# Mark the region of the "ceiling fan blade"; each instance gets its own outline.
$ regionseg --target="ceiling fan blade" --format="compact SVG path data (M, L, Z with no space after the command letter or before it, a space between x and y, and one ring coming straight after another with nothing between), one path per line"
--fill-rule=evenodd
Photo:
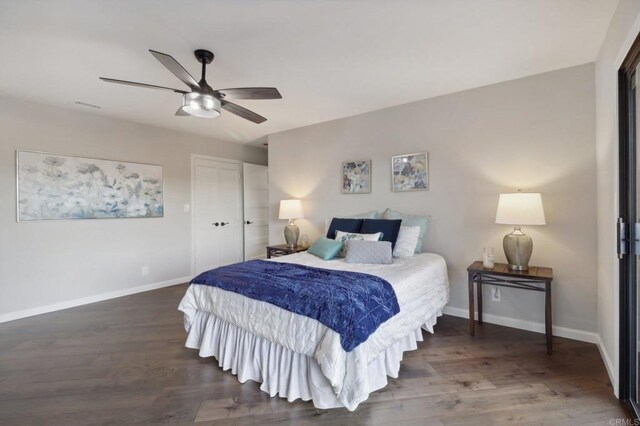
M246 119L255 123L259 124L267 120L266 118L261 116L258 114L236 104L223 100L221 100L221 105L223 109L240 117Z
M183 110L182 107L176 111L175 116L191 116L191 115Z
M171 72L179 79L192 89L200 89L200 87L196 80L190 75L188 71L177 62L172 56L159 52L150 49L149 52Z
M128 85L136 87L148 88L162 90L170 91L182 94L186 94L187 92L182 90L161 86L147 84L129 81L115 79L102 77L99 77L102 81L119 84Z
M266 87L250 87L246 88L240 88L220 89L215 91L221 94L223 99L281 99L282 97L278 90L276 88Z

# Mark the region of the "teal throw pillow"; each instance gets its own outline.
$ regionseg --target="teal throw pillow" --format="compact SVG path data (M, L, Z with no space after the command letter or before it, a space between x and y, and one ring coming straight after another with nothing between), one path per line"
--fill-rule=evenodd
M330 260L336 257L341 250L343 246L343 242L338 240L329 239L325 237L321 237L317 240L309 247L308 252L313 255L318 257L324 260Z

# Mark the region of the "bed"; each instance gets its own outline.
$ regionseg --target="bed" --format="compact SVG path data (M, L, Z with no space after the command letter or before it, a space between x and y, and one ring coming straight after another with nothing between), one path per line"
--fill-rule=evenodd
M277 395L291 401L299 398L306 401L313 401L314 406L321 409L344 407L352 411L374 391L386 386L388 377L397 377L403 352L417 349L417 342L422 341L422 329L431 332L448 300L449 292L446 264L440 255L423 253L404 259L395 258L391 265L359 264L346 264L343 259L325 261L305 252L259 262L281 262L317 268L368 274L384 279L393 287L400 311L384 322L364 341L348 351L343 346L340 334L315 319L286 310L272 304L219 288L196 284L190 285L179 306L184 315L184 323L187 334L186 347L199 350L200 357L215 357L223 370L231 370L241 383L251 380L261 383L260 389L273 397Z

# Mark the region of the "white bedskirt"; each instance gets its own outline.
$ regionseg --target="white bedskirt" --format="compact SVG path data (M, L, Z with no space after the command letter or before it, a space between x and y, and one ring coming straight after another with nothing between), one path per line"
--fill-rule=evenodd
M223 371L231 370L241 383L251 380L261 383L260 389L273 397L277 395L291 402L299 398L305 401L312 400L315 407L321 409L345 407L337 398L328 379L324 376L320 367L314 358L293 351L227 322L208 312L197 311L189 326L186 347L199 350L200 357L215 357ZM404 351L417 349L417 342L423 340L420 327L396 342L381 353L368 366L368 394L387 385L387 376L397 378ZM433 333L433 326L442 312L438 312L422 326L427 330Z

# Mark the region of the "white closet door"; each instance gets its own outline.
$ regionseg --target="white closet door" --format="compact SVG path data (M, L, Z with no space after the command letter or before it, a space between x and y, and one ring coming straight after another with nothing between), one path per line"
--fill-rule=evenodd
M220 266L243 260L242 186L241 167L239 163L209 160L195 157L193 174L194 182L194 198L193 202L194 222L194 266L196 274Z
M265 258L269 235L268 206L268 167L259 165L249 164L243 164L244 210L244 236L245 260Z

